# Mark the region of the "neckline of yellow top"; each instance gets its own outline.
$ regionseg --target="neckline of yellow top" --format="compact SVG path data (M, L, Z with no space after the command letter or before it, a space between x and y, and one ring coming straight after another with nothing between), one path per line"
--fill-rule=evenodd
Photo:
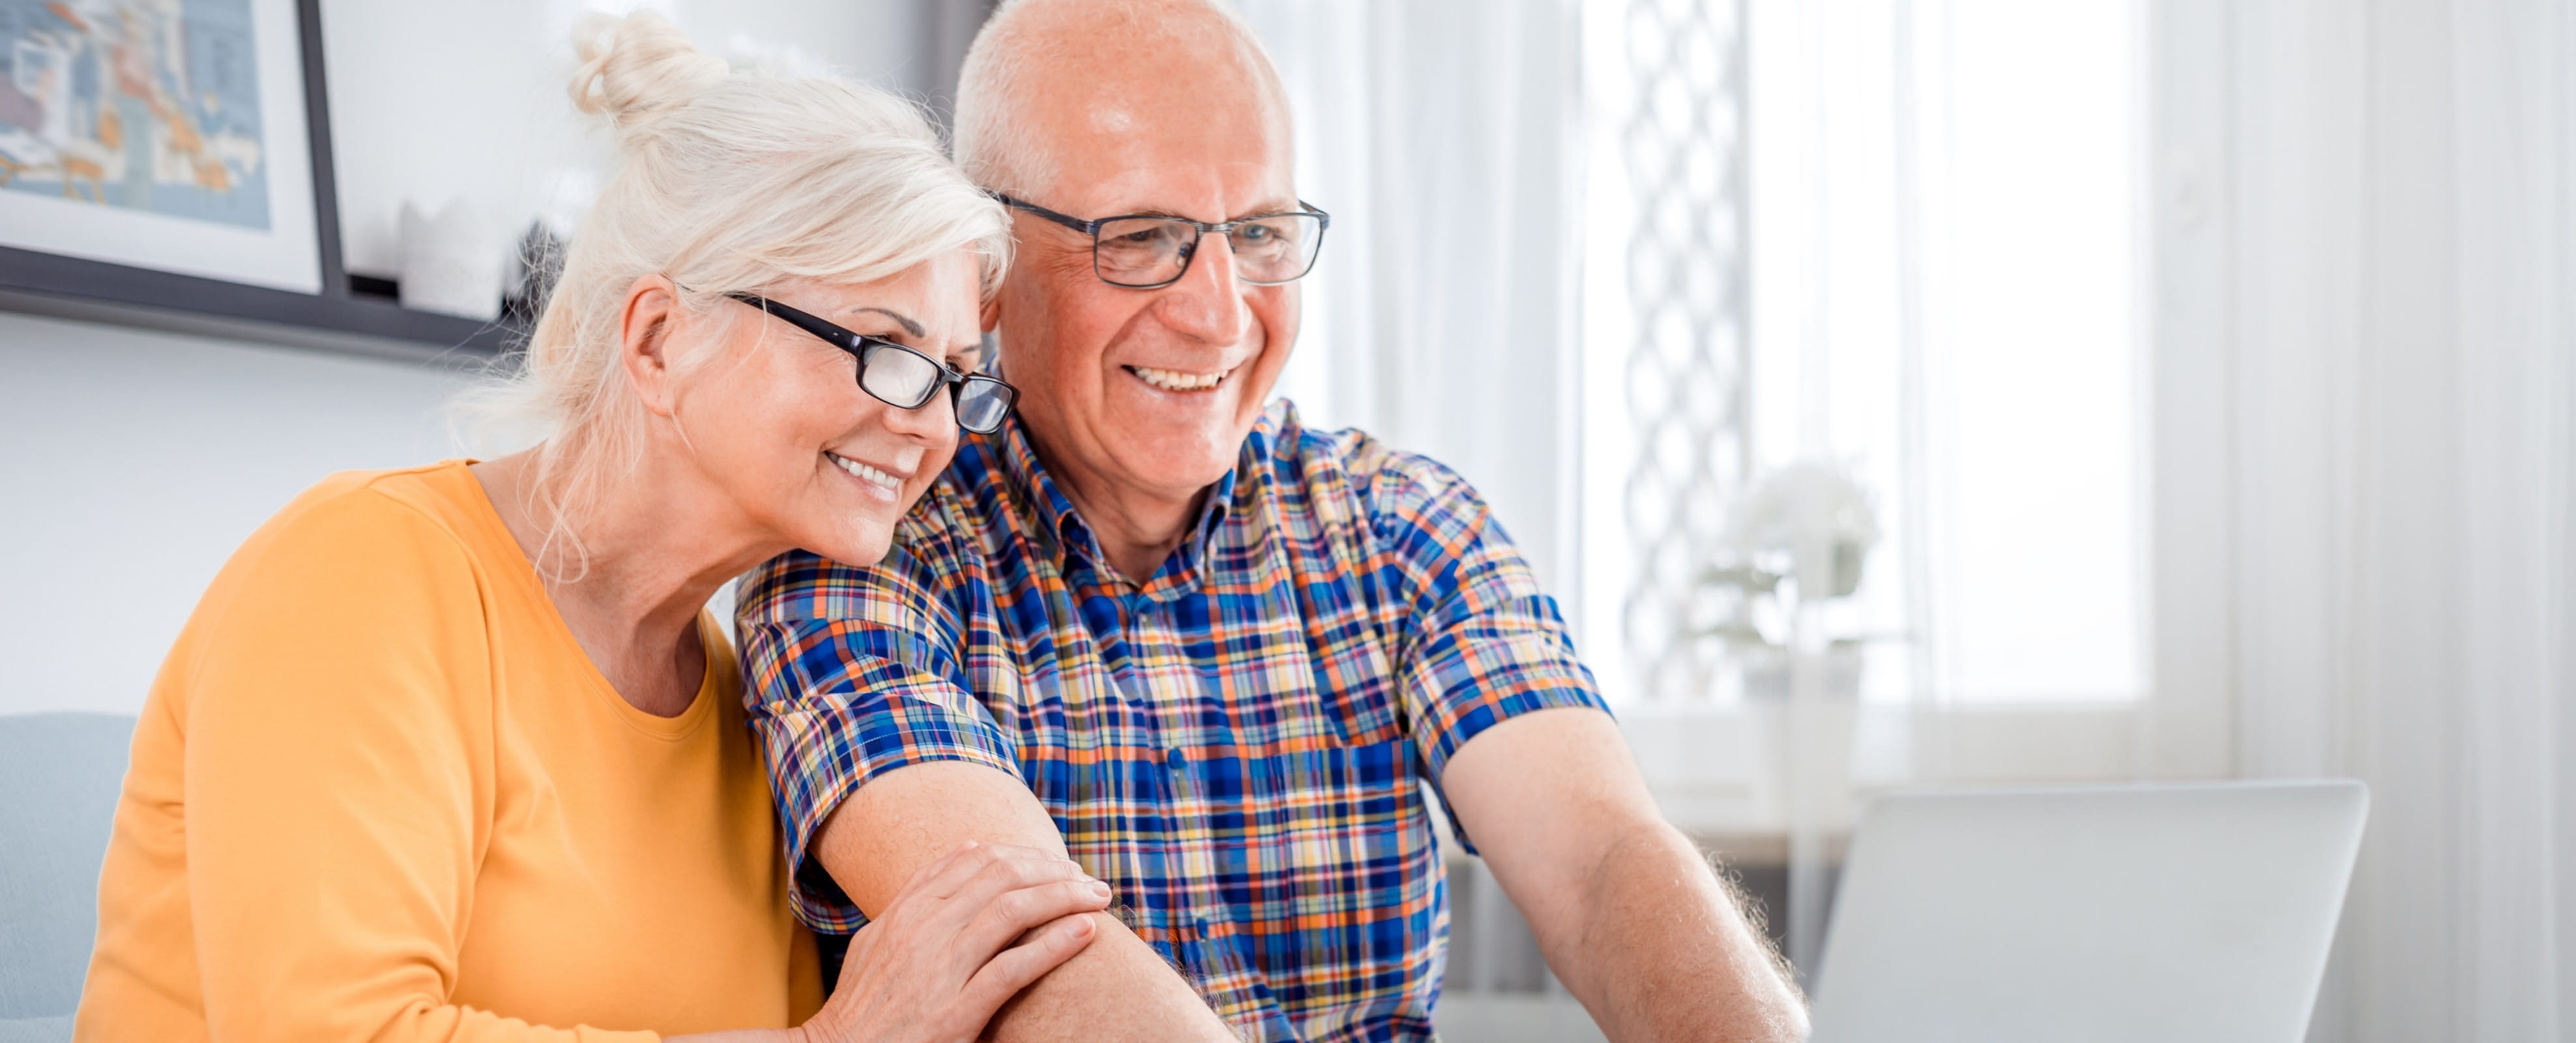
M499 570L542 605L551 637L573 651L585 667L586 686L627 724L648 737L669 741L686 739L715 714L718 705L726 696L720 679L734 668L730 646L703 607L696 621L706 660L704 676L689 705L676 716L664 717L641 710L619 693L584 649L557 608L530 558L499 514L480 480L469 470L475 458L442 460L433 470L453 469L454 477L468 487L474 522L483 529L482 538L514 552L500 556Z

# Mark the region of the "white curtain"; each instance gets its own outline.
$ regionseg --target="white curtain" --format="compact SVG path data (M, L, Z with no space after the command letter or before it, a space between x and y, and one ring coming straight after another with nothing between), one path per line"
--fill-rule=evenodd
M1295 400L1309 426L1361 426L1401 448L1424 452L1459 470L1486 496L1552 591L1572 595L1577 269L1576 226L1580 156L1566 144L1579 139L1578 9L1572 0L1238 0L1281 68L1296 115L1299 190L1334 217L1318 269L1306 282L1305 329L1279 393Z
M1440 459L1474 483L1531 561L1543 584L1578 612L1577 509L1579 218L1581 191L1579 7L1575 0L1236 0L1281 69L1296 117L1299 192L1334 216L1318 269L1307 280L1301 341L1276 394L1293 399L1310 428L1362 427L1390 444ZM1455 905L1444 1022L1478 1013L1469 995L1553 989L1524 924L1480 864L1463 858L1453 861Z
M2576 53L2576 11L2558 0L2258 0L2230 5L2233 353L2238 751L2248 775L2353 775L2372 785L2374 811L2312 1039L2342 1041L2495 1043L2576 1039L2576 582Z

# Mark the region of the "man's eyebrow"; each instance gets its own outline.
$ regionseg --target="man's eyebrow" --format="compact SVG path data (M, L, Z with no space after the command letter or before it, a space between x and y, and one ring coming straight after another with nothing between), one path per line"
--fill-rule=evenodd
M918 338L927 337L926 328L920 323L905 315L882 307L861 306L849 309L852 312L874 312L893 319L912 337Z
M1230 221L1252 217L1302 212L1303 207L1293 200L1283 202L1272 200L1257 204L1240 214L1227 217L1221 220ZM1187 220L1196 220L1189 215L1165 208L1150 208L1119 216L1171 218Z

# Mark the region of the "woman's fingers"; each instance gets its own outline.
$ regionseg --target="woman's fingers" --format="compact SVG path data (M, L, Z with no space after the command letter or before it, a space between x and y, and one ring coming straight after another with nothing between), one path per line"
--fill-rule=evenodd
M978 1029L1017 991L1085 947L1098 930L1087 914L1108 906L1110 891L1070 860L1048 851L1008 845L965 845L922 867L855 938L831 1003L810 1025L865 1024L885 1003L922 1004L947 1011L939 1018Z
M973 880L997 866L1066 861L1060 856L1033 848L1004 844L980 844L971 841L917 870L898 893L897 902L912 896L943 898L954 897Z
M1008 853L995 846L969 841L914 871L897 893L896 902L918 895L944 897L951 894L977 871Z
M957 936L958 951L980 962L992 959L1024 935L1067 916L1104 910L1111 903L1111 890L1106 884L1085 877L1033 885L1008 891L977 908Z
M1036 980L1084 949L1099 934L1095 918L1086 912L1065 917L1039 930L1026 941L1001 952L985 963L958 994L957 1005L979 1027L989 1022L1000 1006Z
M1090 878L1071 860L1022 848L1001 853L977 867L973 873L946 895L940 920L951 931L961 927L978 912L1004 895L1021 889L1069 881L1086 881Z

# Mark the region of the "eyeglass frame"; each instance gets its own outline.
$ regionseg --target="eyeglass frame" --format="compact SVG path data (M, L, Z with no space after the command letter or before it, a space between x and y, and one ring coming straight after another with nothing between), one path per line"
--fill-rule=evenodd
M724 297L753 306L796 327L853 356L859 365L853 379L863 392L885 404L910 411L924 408L944 388L950 392L952 416L958 419L960 428L979 435L994 432L1015 408L1018 395L1016 386L988 374L962 372L942 360L888 338L857 333L801 310L748 292L729 292ZM884 350L901 351L933 364L940 376L918 402L906 404L886 398L866 385L864 375L872 354ZM1001 388L1005 396L1004 409L991 427L979 430L964 424L959 406L966 383L985 382Z
M1273 286L1296 282L1311 272L1320 255L1321 245L1330 225L1331 215L1303 199L1297 200L1301 210L1260 214L1229 221L1207 223L1176 215L1151 213L1126 214L1086 220L1059 212L997 191L987 191L987 195L1010 208L1021 210L1083 234L1091 239L1095 276L1108 285L1129 289L1152 290L1168 287L1184 279L1196 255L1198 246L1211 233L1227 237L1231 250L1231 232L1237 227L1264 219L1294 216L1312 216L1318 223L1313 255L1299 274L1283 280L1266 281L1243 278L1239 272L1236 278L1250 285ZM1184 257L1179 271L1169 279L1153 284L1132 284L1113 281L1099 268L1100 228L1109 223L1124 220L1162 220L1191 226L1199 235Z

